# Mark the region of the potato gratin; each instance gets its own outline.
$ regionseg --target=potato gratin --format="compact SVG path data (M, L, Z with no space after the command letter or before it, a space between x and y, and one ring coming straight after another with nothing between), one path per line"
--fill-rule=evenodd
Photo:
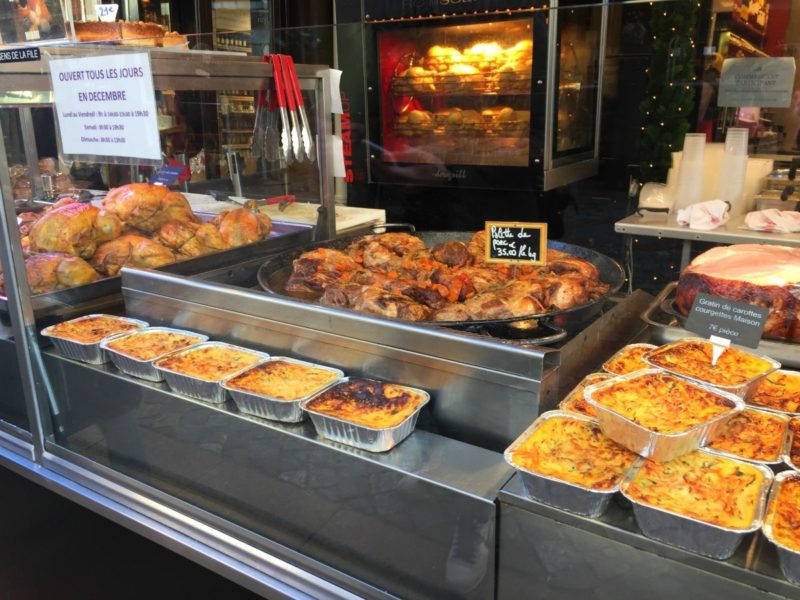
M107 347L121 354L143 361L153 360L166 354L201 342L203 338L175 332L161 331L142 331L142 332L129 335L109 343Z
M745 459L766 462L779 462L786 434L787 418L779 415L751 409L747 409L733 417L728 421L725 431L708 445L712 449L731 454Z
M770 374L758 381L746 399L747 403L789 413L800 413L800 373L785 371L778 371Z
M610 379L613 375L605 373L594 373L588 375L563 399L559 405L559 409L594 418L596 418L596 413L594 407L587 402L584 397L584 391L586 387Z
M637 502L673 513L729 529L747 529L753 524L765 476L756 466L719 456L715 456L699 451L695 451L665 463L645 461L632 480L623 486L623 490L628 497Z
M677 434L687 431L734 409L736 405L733 401L676 376L663 372L643 372L642 374L618 381L611 381L594 391L590 400L654 432L665 434Z
M625 347L603 364L603 369L611 373L618 375L624 375L633 372L637 370L649 368L649 365L644 361L643 356L648 353L654 350L656 346L648 344L632 344Z
M773 499L770 505L767 521L771 526L773 539L780 544L796 552L800 551L800 477L794 476L783 480L778 494Z
M228 387L279 400L292 401L307 397L338 379L340 374L330 370L283 360L271 360L246 371L227 382Z
M228 346L208 345L202 346L160 359L155 363L156 367L165 369L180 374L208 381L218 381L262 360L263 356L250 353L244 350Z
M716 365L712 365L712 344L706 341L688 340L659 348L648 355L647 360L651 365L714 385L733 387L745 384L773 370L773 366L770 362L736 348L725 349Z
M384 429L397 426L411 416L426 399L423 394L415 390L399 385L364 379L351 379L334 386L307 403L304 408L311 411L375 429Z
M110 315L93 315L88 317L75 319L57 324L44 330L48 335L80 343L90 344L98 342L112 335L143 328L143 325Z
M511 456L514 464L525 470L597 491L610 490L616 487L637 459L638 455L624 448L602 434L597 423L565 417L553 417L543 421Z

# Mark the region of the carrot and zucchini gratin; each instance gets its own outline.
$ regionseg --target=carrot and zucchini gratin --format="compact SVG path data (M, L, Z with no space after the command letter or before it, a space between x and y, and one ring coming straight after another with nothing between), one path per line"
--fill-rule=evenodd
M679 377L663 372L652 371L604 384L592 394L591 401L608 409L653 432L665 434L675 434L682 433L731 411L736 408L735 402L718 394Z
M757 382L746 399L746 403L789 413L800 413L800 373L782 370L771 373Z
M70 320L55 325L46 329L48 335L80 343L96 343L114 334L141 329L143 325L111 315L92 315L92 316Z
M778 494L772 499L766 520L771 526L773 540L796 552L800 552L800 477L788 477L781 482Z
M339 378L339 373L330 370L283 360L271 360L246 371L227 381L228 387L279 400L292 401L304 398L323 388Z
M795 468L800 469L800 418L792 418L789 422L788 426L791 433L791 443L788 452L789 461Z
M180 374L208 381L218 381L260 361L264 357L234 347L214 345L202 346L162 358L155 363L156 367L164 369Z
M596 491L609 490L616 487L639 456L603 435L597 423L566 417L546 418L513 453L511 458L514 464L527 471L567 482Z
M408 387L366 379L352 379L335 385L307 403L304 408L311 411L375 429L384 429L397 426L411 416L427 398L423 393Z
M176 332L162 331L141 331L111 342L107 344L107 348L111 349L121 354L143 361L152 360L166 354L202 342L203 338Z
M603 364L603 369L611 373L618 375L624 375L639 370L649 368L649 365L644 361L643 356L656 348L655 346L647 344L632 344L625 347Z
M716 456L700 451L695 451L664 463L646 460L631 481L623 485L624 494L636 502L711 524L731 529L747 529L754 523L764 481L764 474L754 465L720 456Z
M687 340L665 346L655 350L647 356L649 364L714 385L733 387L745 384L773 370L773 366L770 362L736 348L728 348L724 350L716 365L712 365L712 342L697 340Z
M778 462L782 451L785 438L788 419L783 416L752 409L747 409L734 416L728 421L725 431L707 445L714 450L728 453L744 459L766 462Z
M584 399L584 391L586 387L610 379L613 375L606 373L593 373L588 375L563 399L559 405L558 409L594 418L596 418L596 410Z

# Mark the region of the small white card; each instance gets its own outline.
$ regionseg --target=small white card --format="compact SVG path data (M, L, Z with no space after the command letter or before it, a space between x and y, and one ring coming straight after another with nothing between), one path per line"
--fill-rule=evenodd
M95 4L95 10L99 21L106 22L113 22L116 20L118 9L119 8L117 4Z

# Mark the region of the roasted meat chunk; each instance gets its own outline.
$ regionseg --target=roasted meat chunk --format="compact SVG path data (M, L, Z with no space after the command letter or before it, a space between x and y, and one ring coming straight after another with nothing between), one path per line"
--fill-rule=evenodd
M430 315L429 308L401 294L384 291L376 287L366 287L357 297L352 306L356 311L397 319L412 321L426 320Z
M473 257L465 243L458 241L447 241L434 246L431 252L434 259L447 265L453 267L463 267L473 263Z
M94 253L98 244L112 240L122 234L122 224L116 216L105 212L90 204L72 202L48 211L31 226L29 235L31 250L35 252L62 252L89 259Z
M99 246L92 259L92 264L97 271L106 275L116 275L123 266L128 266L146 268L156 268L174 262L176 257L171 251L154 240L135 234L126 234L114 240L105 243Z
M223 211L215 220L222 238L229 247L236 247L260 241L268 236L272 227L271 219L265 214L245 208L241 208L230 211Z
M359 265L349 256L342 252L325 248L319 248L303 254L293 262L293 271L287 282L285 287L288 292L295 293L309 294L319 296L328 285L343 281L343 274L359 269Z
M164 186L145 183L133 183L110 190L103 201L104 208L109 212L114 214L128 227L149 233L153 233L169 221L198 222L197 218L192 211L189 203L183 195Z
M212 223L204 223L200 224L180 221L170 221L161 227L153 239L175 252L182 257L195 257L223 250L228 247L217 228Z

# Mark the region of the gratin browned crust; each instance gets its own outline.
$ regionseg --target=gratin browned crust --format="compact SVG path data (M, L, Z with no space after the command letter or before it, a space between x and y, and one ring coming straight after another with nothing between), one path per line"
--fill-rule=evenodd
M99 315L90 317L71 320L54 325L49 331L49 335L80 343L93 343L98 342L112 335L142 328L140 324L130 322L111 315Z
M279 400L292 401L307 397L336 380L339 376L336 372L326 369L304 365L289 361L279 360L273 360L254 367L228 381L227 386L237 389Z
M771 526L773 539L782 545L795 551L800 551L800 477L788 477L782 481L779 493L771 502L766 520Z
M623 487L627 495L635 501L673 513L723 527L734 529L748 529L754 521L764 478L763 473L755 466L735 460L698 451L695 451L664 463L646 460L631 482Z
M511 456L514 464L527 471L568 482L583 487L598 491L614 489L637 459L637 455L604 436L596 423L565 417L552 417L542 422Z
M789 413L800 413L800 373L780 371L774 372L759 380L748 395L746 402L753 405L761 406Z
M596 418L596 410L584 399L584 392L585 388L591 385L605 381L613 377L611 374L603 373L594 373L588 375L563 399L559 405L559 409L594 418Z
M800 469L800 418L794 418L789 421L788 426L792 436L789 451L789 460L796 468Z
M181 374L208 381L218 381L256 363L264 357L231 347L215 346L204 346L160 359L154 364L157 366Z
M666 434L674 434L681 433L732 410L736 406L732 401L677 376L661 372L650 372L612 383L595 391L592 397L593 401L638 424L654 432Z
M425 399L423 395L409 388L399 385L371 380L350 380L341 383L324 392L304 406L309 410L375 429L384 429L397 426L411 416Z
M777 462L780 457L786 433L788 419L782 416L751 409L746 409L729 420L724 432L709 444L710 448L746 459L768 462Z
M133 334L107 344L109 348L117 352L139 360L152 360L170 352L184 348L200 342L202 338L174 332L158 331L145 331Z
M650 366L643 360L643 356L656 348L654 346L644 345L628 345L610 359L603 364L603 369L611 373L618 375L624 375L642 369L648 368Z
M657 349L648 355L648 361L654 365L713 385L728 386L737 386L742 385L770 371L773 367L769 362L736 348L725 349L716 365L712 365L712 346L710 342L693 340L681 342Z

